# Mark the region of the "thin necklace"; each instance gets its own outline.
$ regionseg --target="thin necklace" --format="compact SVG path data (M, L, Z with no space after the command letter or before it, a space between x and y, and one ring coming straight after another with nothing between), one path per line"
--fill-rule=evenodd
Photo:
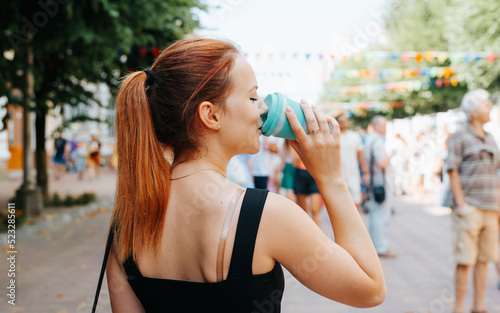
M200 169L202 170L198 170L192 173L179 177L175 178L171 178L170 180L177 180L193 175L202 171L211 170L209 171L214 171L218 173L224 177L225 178L227 177L225 176L217 170L213 169Z

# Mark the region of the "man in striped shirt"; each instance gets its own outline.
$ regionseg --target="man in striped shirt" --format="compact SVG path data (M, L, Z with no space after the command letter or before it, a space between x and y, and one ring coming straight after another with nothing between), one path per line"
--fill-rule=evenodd
M463 313L463 302L467 285L469 268L473 265L474 287L474 297L472 313L487 313L484 304L484 297L487 280L487 262L496 262L498 257L498 243L499 229L498 224L499 204L499 192L500 184L497 172L500 166L500 154L492 135L484 131L483 126L490 120L491 104L488 92L482 89L478 89L467 93L462 100L461 109L466 113L468 121L463 127L451 136L449 143L449 154L445 165L449 175L451 192L448 197L448 204L453 210L452 216L453 252L456 263L455 282L456 296L454 312Z

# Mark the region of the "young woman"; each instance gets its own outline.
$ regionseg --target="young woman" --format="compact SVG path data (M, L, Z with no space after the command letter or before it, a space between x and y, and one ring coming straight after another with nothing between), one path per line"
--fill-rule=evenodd
M117 193L111 228L116 234L107 266L107 276L113 312L253 312L263 309L279 313L284 283L281 265L286 267L295 277L310 289L330 299L358 307L376 306L385 299L385 284L382 269L369 236L350 196L342 173L338 124L304 102L302 106L310 129L320 131L314 135L305 134L292 110L285 112L298 139L290 142L316 181L325 202L335 234L336 242L331 241L299 206L284 197L255 189L244 190L225 178L227 162L236 154L255 154L260 150L261 118L267 108L257 93L257 83L253 70L233 45L222 41L196 38L179 41L164 50L149 70L132 73L123 81L117 98L116 119L118 161ZM333 134L329 132L329 124L333 126Z

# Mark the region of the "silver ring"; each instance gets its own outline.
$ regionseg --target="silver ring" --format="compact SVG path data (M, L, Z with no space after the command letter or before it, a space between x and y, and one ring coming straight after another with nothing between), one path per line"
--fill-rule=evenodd
M319 127L318 129L315 129L311 131L311 134L314 135L318 134L320 131Z

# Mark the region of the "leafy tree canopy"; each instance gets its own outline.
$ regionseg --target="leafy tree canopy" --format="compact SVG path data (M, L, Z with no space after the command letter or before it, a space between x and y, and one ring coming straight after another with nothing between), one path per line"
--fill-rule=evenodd
M133 54L126 62L119 54L129 55L135 47L163 47L189 33L198 25L197 17L191 13L191 8L200 6L199 0L154 0L144 1L134 0L128 1L106 0L73 1L69 0L42 0L38 1L20 0L18 1L4 1L0 16L0 27L3 31L0 41L2 53L0 67L0 94L8 96L10 104L20 101L11 95L14 88L25 90L26 80L24 76L27 62L27 46L31 45L34 56L34 68L36 103L37 110L47 111L48 108L63 104L89 103L93 96L83 88L82 82L104 82L115 86L120 76L129 69L130 61L135 59ZM136 66L146 66L150 64L134 62ZM32 41L27 37L32 33Z

